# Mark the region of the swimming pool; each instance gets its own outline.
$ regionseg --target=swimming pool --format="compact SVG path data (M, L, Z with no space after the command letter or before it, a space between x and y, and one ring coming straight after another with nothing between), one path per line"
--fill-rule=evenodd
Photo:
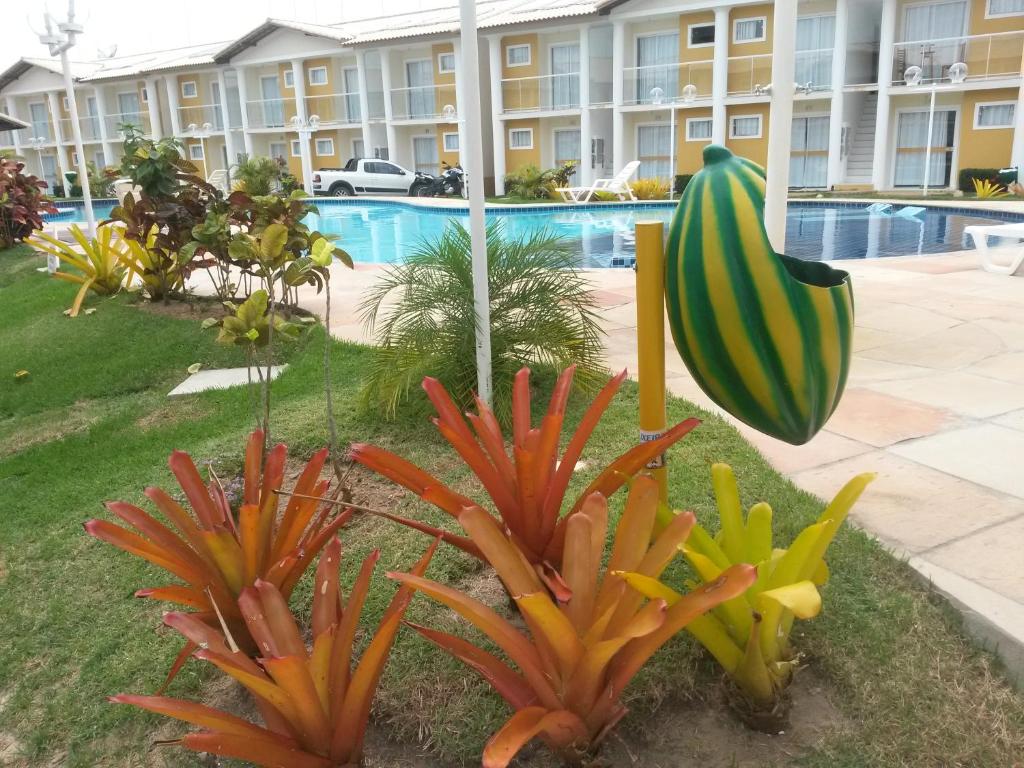
M964 232L965 226L1003 221L1024 221L1024 215L980 212L962 208L927 208L915 217L869 214L864 203L846 203L799 201L790 203L787 224L787 254L808 260L860 259L943 252L974 247ZM437 237L453 217L468 227L468 210L429 208L401 200L384 201L317 199L319 215L311 215L308 224L326 234L340 234L340 244L358 261L366 263L394 263L415 249L422 239ZM641 220L670 221L676 205L668 202L637 205L603 205L561 206L542 209L509 206L488 210L487 217L502 220L506 234L515 237L545 227L572 241L578 249L582 267L629 267L635 261L634 224ZM77 209L49 219L54 220L81 220L81 203L60 204ZM113 205L113 201L97 201L95 208L98 220L107 217Z

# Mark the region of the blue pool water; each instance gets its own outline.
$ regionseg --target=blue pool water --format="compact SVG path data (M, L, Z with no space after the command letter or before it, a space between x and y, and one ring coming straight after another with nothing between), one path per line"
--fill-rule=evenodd
M914 217L869 214L864 204L801 201L790 204L787 225L787 254L808 260L858 259L943 252L974 247L964 233L965 226L998 222L1024 221L1024 216L1009 214L990 214L959 208L929 208ZM453 217L468 226L468 213L465 209L447 210L418 207L405 201L326 200L317 200L319 215L311 215L308 224L321 232L340 235L340 243L358 262L391 263L400 261L424 239L438 236ZM506 234L516 237L544 227L573 242L580 253L580 264L586 267L631 267L635 256L633 225L642 220L670 221L676 205L669 203L624 206L592 205L559 207L541 210L510 206L487 211L488 219L502 220ZM73 203L59 206L76 209L51 218L58 220L82 219L80 206ZM114 204L110 201L96 202L97 219L105 218Z

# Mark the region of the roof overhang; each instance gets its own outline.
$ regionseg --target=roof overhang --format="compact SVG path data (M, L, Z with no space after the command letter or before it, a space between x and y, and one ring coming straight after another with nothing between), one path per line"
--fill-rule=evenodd
M28 123L21 120L2 113L0 113L0 131L12 130L29 127Z
M226 63L243 51L255 45L278 30L290 30L299 32L308 36L322 38L343 45L352 39L351 35L339 28L277 19L269 19L246 34L216 52L213 57L215 63L221 64Z

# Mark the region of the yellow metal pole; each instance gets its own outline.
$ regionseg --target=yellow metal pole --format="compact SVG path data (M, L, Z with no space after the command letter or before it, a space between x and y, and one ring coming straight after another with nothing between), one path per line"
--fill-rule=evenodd
M666 404L664 294L665 255L664 250L664 222L636 222L635 229L636 255L636 289L640 438L642 442L654 440L663 435L667 428ZM647 466L659 484L662 500L667 502L667 469L664 455L660 455Z

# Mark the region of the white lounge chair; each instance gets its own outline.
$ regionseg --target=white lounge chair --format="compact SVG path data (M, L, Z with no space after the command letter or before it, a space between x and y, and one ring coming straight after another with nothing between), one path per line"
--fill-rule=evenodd
M988 272L1011 275L1015 273L1024 261L1024 244L1018 242L1014 253L1008 262L997 262L989 248L988 238L993 237L1014 239L1019 241L1024 239L1024 223L1016 224L988 225L974 225L966 227L964 231L973 238L975 245L980 257L983 269Z
M589 187L574 187L560 188L556 190L565 202L578 203L588 202L599 191L605 191L616 195L619 200L629 199L637 200L628 182L640 165L640 161L631 161L624 166L617 175L609 179L598 179Z

